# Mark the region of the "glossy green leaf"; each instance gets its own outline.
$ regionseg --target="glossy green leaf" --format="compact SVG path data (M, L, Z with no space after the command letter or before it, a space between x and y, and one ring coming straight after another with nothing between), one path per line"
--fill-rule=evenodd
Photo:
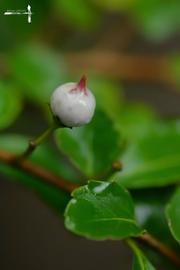
M92 239L100 240L111 239L120 239L125 238L129 236L135 236L141 233L141 231L138 227L135 220L134 215L134 208L133 203L129 194L126 190L116 183L111 183L95 181L91 181L85 186L81 187L77 189L72 193L73 199L69 203L66 209L65 214L65 227L76 234Z
M9 60L10 60L9 64L11 68L12 74L16 80L21 86L22 92L23 90L24 95L33 101L39 104L45 104L49 103L51 92L58 86L63 82L65 74L65 68L60 58L56 55L46 49L42 47L34 46L30 46L22 48L16 52L11 56Z
M22 99L20 94L17 90L16 88L11 85L8 85L0 81L0 129L6 128L7 127L11 124L12 124L19 114L22 108Z
M167 206L166 212L167 216L168 224L171 232L175 239L180 243L180 188L177 188L176 192L175 193L172 197L168 205Z
M97 24L99 18L97 14L96 10L90 2L90 1L79 0L73 1L75 0L67 0L69 1L63 0L56 0L54 1L55 5L57 11L58 10L61 16L66 23L66 24L84 29L88 29Z
M131 11L135 19L135 23L136 23L140 30L142 30L148 39L150 39L158 41L167 38L180 29L180 19L179 15L180 5L180 1L178 0L167 1L159 0L143 1L145 0L137 0L134 5L134 6Z
M90 177L107 172L111 167L113 161L117 159L120 151L120 144L119 133L115 129L112 122L106 114L100 111L96 111L93 119L90 124L79 128L67 129L61 130L57 130L56 134L56 138L57 144L64 153L66 154L76 167L80 169L86 176Z
M129 143L128 147L121 159L123 164L123 171L115 174L111 179L115 181L122 184L127 187L132 188L140 188L147 187L162 186L172 184L178 182L180 178L180 121L172 121L157 123L155 125L151 126L151 130L147 132L141 137L137 138L137 140L133 142Z
M152 265L140 249L136 244L134 241L130 240L128 240L128 243L134 253L134 257L132 270L155 270L154 266Z
M37 148L30 158L32 161L40 165L50 171L51 171L57 175L58 175L67 179L68 180L77 182L78 181L77 176L73 170L69 167L67 163L65 163L61 160L57 154L52 148L45 144L43 144ZM14 134L5 134L0 136L0 149L10 151L11 153L20 154L26 149L29 141L29 138L25 136Z

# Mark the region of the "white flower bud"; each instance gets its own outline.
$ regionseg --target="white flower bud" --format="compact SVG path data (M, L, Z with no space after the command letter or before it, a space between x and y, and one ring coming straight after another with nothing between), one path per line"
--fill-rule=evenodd
M86 124L90 122L93 116L96 104L95 98L91 91L86 88L86 78L84 75L78 83L76 83L72 82L64 84L58 87L52 94L50 104L53 115L59 119L65 126L69 127L73 127L80 126Z

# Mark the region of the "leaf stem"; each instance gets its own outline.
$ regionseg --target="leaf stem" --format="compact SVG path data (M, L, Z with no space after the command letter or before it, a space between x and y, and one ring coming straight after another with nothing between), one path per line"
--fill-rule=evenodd
M127 244L135 254L137 254L139 250L138 249L136 245L134 240L130 238L126 239L125 241Z
M129 247L130 247L133 252L137 257L140 265L141 265L141 269L145 269L144 268L143 262L141 256L142 258L142 254L140 250L137 246L135 242L135 241L130 238L129 238L124 242L126 242Z
M29 143L27 149L21 154L15 158L14 163L16 160L16 162L29 157L35 150L38 146L44 142L54 130L58 128L58 126L54 121L53 123L47 130L37 137L29 141Z
M142 243L153 249L157 251L161 254L167 258L172 262L179 267L180 265L180 257L176 254L174 250L173 250L165 244L160 241L156 238L150 234L148 233L146 233L142 235L135 238L134 239L141 243Z

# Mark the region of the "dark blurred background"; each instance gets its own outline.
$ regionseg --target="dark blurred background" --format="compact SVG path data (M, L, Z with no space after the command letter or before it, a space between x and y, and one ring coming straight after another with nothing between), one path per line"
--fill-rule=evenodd
M23 107L16 121L1 132L10 132L26 134L31 138L47 126L47 121L38 102L34 102L34 95L25 88L26 83L31 90L31 82L36 84L36 79L30 75L33 64L40 51L45 48L45 53L40 56L40 66L51 66L51 56L59 62L58 78L59 84L71 80L75 80L82 74L87 74L90 86L94 80L107 81L115 85L123 99L145 104L153 108L161 118L177 118L180 114L179 82L180 68L180 0L169 1L157 0L118 0L54 0L24 1L0 0L0 79L23 92ZM132 256L126 246L121 242L112 241L98 242L90 241L74 236L64 229L63 221L32 192L17 184L9 182L1 174L0 189L0 270L20 269L48 270L53 269L121 269L125 270L131 269ZM4 16L3 13L7 10L25 9L29 3L33 11L32 23L28 24L26 16ZM56 79L52 82L48 82L47 95L40 93L45 98L57 83ZM29 66L23 63L27 56ZM41 80L37 82L37 88L41 85ZM36 94L39 95L39 90L35 88Z

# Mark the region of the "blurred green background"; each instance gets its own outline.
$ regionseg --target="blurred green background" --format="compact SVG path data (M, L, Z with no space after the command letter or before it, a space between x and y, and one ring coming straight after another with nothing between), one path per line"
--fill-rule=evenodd
M114 122L116 128L120 133L123 129L123 136L133 141L147 131L153 122L160 118L167 119L178 119L180 114L180 12L180 0L174 0L110 0L33 0L29 1L19 0L0 0L0 130L1 136L0 145L7 144L10 149L8 142L17 143L15 137L10 137L7 141L3 139L7 133L21 134L27 136L24 140L37 134L45 128L51 120L48 103L52 91L59 85L68 81L78 81L81 75L86 74L88 81L88 87L96 94L98 108L105 112ZM25 189L20 185L9 182L1 174L0 191L0 236L1 240L0 251L0 269L5 270L12 269L62 269L83 268L90 269L109 268L126 270L131 268L131 253L120 243L116 242L96 243L75 237L64 230L63 224L53 212L37 198L34 193ZM72 168L62 153L57 151L59 165L63 175L76 182L80 171ZM33 12L31 25L27 21L27 16L3 16L5 10L14 10L25 9L29 3ZM65 146L64 152L69 153ZM52 140L49 144L54 147Z

